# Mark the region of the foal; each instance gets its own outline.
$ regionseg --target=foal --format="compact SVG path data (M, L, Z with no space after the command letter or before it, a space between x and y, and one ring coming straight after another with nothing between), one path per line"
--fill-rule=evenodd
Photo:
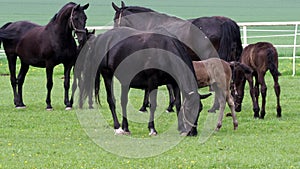
M264 78L265 74L269 69L274 81L274 86L275 92L277 99L277 117L281 117L280 94L280 86L278 82L278 78L281 74L278 70L278 54L276 49L271 43L265 42L259 42L255 44L251 44L244 49L240 58L240 62L247 65L255 71L251 74L245 75L239 71L235 71L236 78L234 86L235 92L235 97L236 111L239 112L241 111L241 104L243 99L245 82L246 80L248 81L253 104L254 117L263 119L265 115L265 107L266 101L267 87ZM261 114L259 115L260 108L258 104L259 90L259 86L261 86L262 104L261 110ZM253 84L253 77L255 77L255 87Z
M215 105L218 101L220 107L220 113L216 130L220 129L222 125L222 120L224 115L224 111L226 102L230 108L232 116L234 128L234 131L238 126L238 122L236 118L234 100L232 96L231 97L230 87L232 74L230 64L227 62L218 58L213 58L202 61L193 61L193 67L194 67L197 79L198 87L200 88L208 86L210 86L210 84L215 92L215 96L214 105ZM214 106L213 107L209 112L214 112L215 110Z

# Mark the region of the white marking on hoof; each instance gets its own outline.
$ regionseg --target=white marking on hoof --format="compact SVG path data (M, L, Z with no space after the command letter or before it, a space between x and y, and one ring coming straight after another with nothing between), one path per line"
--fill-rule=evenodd
M17 106L16 109L25 109L27 107L25 106Z
M65 110L72 110L72 107L66 107Z
M187 136L189 134L187 132L184 132L180 133L180 136Z
M46 108L47 111L52 111L54 109L52 108Z
M124 134L124 130L121 128L117 129L114 130L115 135L123 135Z
M150 129L149 137L150 136L156 136L157 134L156 130L155 132L154 129Z
M145 110L147 111L138 111L141 113L147 113L149 111Z

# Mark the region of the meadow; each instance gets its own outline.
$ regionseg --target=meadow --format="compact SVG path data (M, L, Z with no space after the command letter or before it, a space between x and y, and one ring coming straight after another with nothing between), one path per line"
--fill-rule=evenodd
M65 111L63 101L63 69L61 65L57 66L54 73L54 85L52 93L53 111L45 111L46 85L45 69L31 67L25 80L23 96L27 109L15 109L13 103L13 94L10 84L8 67L5 56L0 56L0 168L118 168L291 168L300 168L299 140L300 134L299 92L300 86L299 72L293 78L291 69L292 61L288 59L280 59L279 64L279 71L283 74L279 79L281 90L282 119L276 118L276 103L272 79L270 75L265 76L268 89L266 115L264 120L254 119L249 91L245 92L242 112L238 113L239 128L234 132L231 118L224 118L223 126L219 132L211 133L211 129L205 129L205 125L210 116L207 112L213 102L213 97L203 100L204 108L200 116L198 129L200 133L198 137L180 137L176 129L171 131L171 137L179 140L177 144L171 146L167 139L162 139L162 142L154 142L149 149L145 142L157 139L148 137L147 123L130 121L131 136L114 136L111 126L113 124L108 106L106 102L106 95L103 84L101 84L101 107L97 107L93 112L101 112L107 124L99 124L109 132L99 138L90 137L89 128L83 127L80 114L82 111L76 108L70 111ZM124 2L129 5L138 5L150 7L156 10L185 18L213 15L223 15L232 18L238 22L255 21L298 21L300 14L300 2L279 0L273 1L243 1L231 0L221 3L217 0L207 1L196 1L192 0L184 1L133 0ZM1 1L0 10L0 26L9 21L30 20L44 25L66 2L57 0L51 1L44 1L30 0L26 1L13 0L9 1ZM110 25L113 14L110 1L81 1L75 1L82 4L90 2L90 8L87 12L89 26ZM156 124L159 134L158 139L165 135L167 129L172 128L172 123L176 121L176 113L163 113L167 103L166 88L161 87L159 91L160 95L159 106L156 116ZM134 111L129 115L137 115L148 120L148 113L142 114L137 111L142 102L143 92L131 89L129 101ZM124 146L117 142L123 139L135 139L136 137L142 141L136 144ZM259 41L274 41L282 44L291 39L255 39ZM279 50L280 56L291 56L291 51ZM201 142L202 135L207 130L211 135ZM155 154L162 144L162 148L171 147L159 154ZM205 88L200 90L201 94L209 91ZM110 145L114 145L113 150L109 150ZM139 157L130 154L140 154ZM296 64L299 70L300 64ZM226 107L226 112L230 111Z

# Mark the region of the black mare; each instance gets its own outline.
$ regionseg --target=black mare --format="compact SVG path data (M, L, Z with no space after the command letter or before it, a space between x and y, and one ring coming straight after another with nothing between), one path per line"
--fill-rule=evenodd
M171 84L174 89L176 99L175 103L178 115L178 129L182 135L197 135L197 120L202 107L199 95L197 89L197 84L195 80L195 74L191 60L180 41L163 33L157 33L141 31L126 27L120 27L108 31L103 34L98 36L88 43L92 45L88 48L91 50L83 50L79 56L75 67L75 71L79 71L81 75L83 84L80 92L89 94L91 89L95 88L95 94L99 100L100 80L100 74L102 75L106 89L107 99L112 115L114 123L114 129L116 134L131 134L128 127L127 112L126 108L128 100L128 93L130 88L145 89L151 90L150 99L151 104L150 115L148 126L150 132L149 135L157 135L157 132L154 125L154 113L157 104L156 100L157 88L162 85ZM121 105L123 117L121 126L118 120L116 110L113 82L113 77L115 77L121 82ZM181 108L180 90L183 95L184 100ZM89 62L80 62L88 58ZM89 65L86 66L80 65L81 63Z
M64 80L65 95L64 102L67 108L73 107L70 103L68 94L70 78L70 71L76 60L76 44L72 32L74 31L80 37L84 31L87 18L84 11L88 8L88 4L81 6L78 4L71 2L63 6L47 25L41 26L27 21L23 21L8 23L2 26L1 30L9 34L17 34L14 39L4 37L0 37L1 41L2 41L9 65L11 83L14 95L14 103L17 108L25 107L22 97L22 87L30 65L37 67L46 68L47 80L47 97L46 101L48 110L52 109L50 95L53 84L52 76L54 67L61 63L64 65L64 70L65 82ZM16 76L16 60L19 55L21 62L21 67L17 79Z
M150 30L154 31L162 27L167 29L172 34L181 41L187 44L190 48L188 51L193 61L204 60L211 57L219 57L226 61L238 61L243 49L240 37L240 30L236 22L226 17L217 16L209 17L202 17L188 20L193 26L186 27L187 24L180 19L156 12L151 9L137 6L125 6L123 1L120 8L113 3L112 4L115 11L115 15L114 19L115 23L115 27L126 26L141 30ZM171 87L167 85L169 92L170 104L167 111L173 111L172 109L174 100ZM148 91L145 91L144 103L139 111L146 111L146 107L148 106ZM217 56L210 47L213 46L218 54ZM214 107L218 107L218 105L214 105ZM209 42L206 41L207 37Z

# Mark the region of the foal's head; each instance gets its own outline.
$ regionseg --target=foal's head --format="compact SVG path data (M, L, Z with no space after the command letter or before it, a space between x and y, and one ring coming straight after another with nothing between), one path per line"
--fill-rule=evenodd
M244 90L246 79L246 75L248 74L252 74L253 72L252 68L244 64L237 62L230 62L230 64L233 69L233 86L232 93L234 97L235 106L235 110L236 112L240 112L242 107L242 103L244 95Z

